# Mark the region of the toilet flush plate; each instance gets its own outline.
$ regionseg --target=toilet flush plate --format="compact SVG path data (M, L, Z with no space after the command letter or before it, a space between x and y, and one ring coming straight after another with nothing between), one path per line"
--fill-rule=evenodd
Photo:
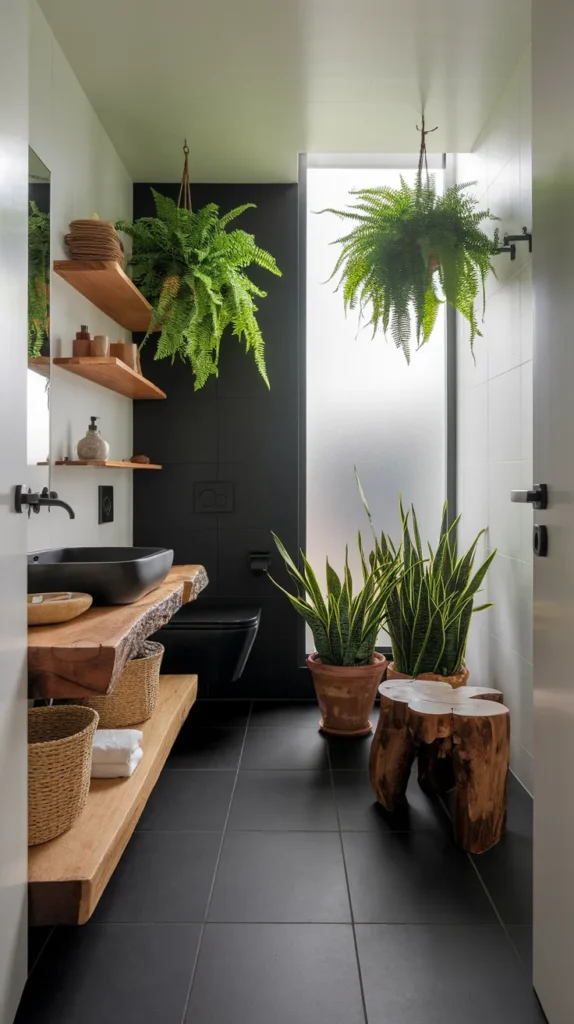
M230 481L219 481L213 482L206 481L194 483L194 513L234 513L234 483Z

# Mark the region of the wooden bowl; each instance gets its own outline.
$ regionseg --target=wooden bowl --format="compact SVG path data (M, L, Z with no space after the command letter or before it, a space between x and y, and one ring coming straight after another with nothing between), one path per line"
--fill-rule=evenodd
M30 594L27 597L28 626L57 624L68 621L80 615L89 609L92 604L93 599L89 594L66 592L56 592L52 593Z

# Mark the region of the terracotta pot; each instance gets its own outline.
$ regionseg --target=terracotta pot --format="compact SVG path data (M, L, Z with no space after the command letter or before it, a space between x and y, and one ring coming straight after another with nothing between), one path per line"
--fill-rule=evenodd
M318 702L322 715L320 727L324 733L348 737L367 735L373 730L369 715L373 707L378 687L382 679L387 663L382 655L375 653L370 665L350 667L324 665L316 653L307 658L307 665L311 672Z
M425 673L419 674L416 678L420 680L441 682L449 684L454 688L465 686L469 678L470 672L466 667L457 674L450 676L444 676L432 673ZM395 670L393 662L389 662L387 669L387 680L399 679L409 680L413 677Z

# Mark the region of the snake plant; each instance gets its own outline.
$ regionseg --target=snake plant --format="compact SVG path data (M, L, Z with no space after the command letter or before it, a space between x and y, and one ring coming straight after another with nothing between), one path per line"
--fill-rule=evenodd
M277 536L273 534L274 541L284 561L288 573L296 585L297 594L290 593L273 580L275 584L288 598L294 608L305 620L312 630L317 653L324 665L349 666L369 665L372 659L386 603L396 584L401 568L398 556L386 558L384 566L363 566L363 585L357 593L353 594L353 581L349 566L347 548L342 579L326 559L326 591L324 596L316 575L305 555L301 551L302 574ZM361 534L358 547L362 550Z
M440 534L436 551L428 544L428 556L424 552L414 506L405 512L401 501L402 540L398 547L383 533L378 538L374 530L375 546L368 559L362 554L364 564L371 569L391 567L394 572L398 559L402 571L395 577L385 604L383 624L391 639L394 666L397 671L412 677L427 673L451 676L463 669L472 614L491 607L490 603L475 605L474 599L496 554L492 552L473 575L473 567L478 543L485 530L480 531L466 552L460 557L457 546L457 532L460 516L449 527L447 503L444 507ZM364 506L372 526L372 521L366 500L359 483Z
M418 348L429 340L440 305L445 301L461 313L470 325L470 344L473 351L475 337L481 335L475 308L477 297L481 292L484 312L486 275L492 270L491 257L498 249L498 232L491 238L479 228L482 221L495 219L489 210L477 210L477 198L463 193L474 183L453 185L442 196L437 194L434 176L424 175L420 167L415 184L411 188L401 176L401 188L379 187L351 191L358 201L344 210L321 210L354 222L351 231L333 242L342 246L332 277L340 276L338 286L342 290L346 310L358 308L361 316L367 315L374 334L380 329L389 334L410 362L411 337L416 336Z

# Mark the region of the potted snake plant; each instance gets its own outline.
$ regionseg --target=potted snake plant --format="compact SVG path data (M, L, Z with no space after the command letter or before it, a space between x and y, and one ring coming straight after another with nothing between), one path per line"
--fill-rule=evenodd
M475 605L474 601L497 551L492 551L477 571L473 571L478 542L485 531L481 530L466 552L459 557L457 542L458 517L449 527L447 503L444 505L440 535L436 550L428 545L428 556L424 553L414 506L405 512L401 501L402 540L398 549L387 535L375 536L375 546L368 559L371 568L396 567L397 558L401 565L401 573L395 576L385 603L383 624L391 639L393 659L387 670L387 679L410 679L415 678L445 682L456 688L465 685L470 673L464 662L472 615L490 607L491 603ZM372 525L371 517L365 497L361 490L364 505Z
M370 567L363 558L363 584L356 594L353 590L353 582L346 553L343 573L341 579L327 559L325 597L314 571L301 551L302 573L297 567L278 537L273 533L274 540L296 589L296 594L291 593L273 581L287 597L296 611L304 618L312 631L316 649L307 659L322 717L319 726L327 734L349 737L368 735L372 728L369 718L380 682L387 666L386 659L375 648L386 602L396 585L401 568L399 556L386 558L383 566L373 563Z

